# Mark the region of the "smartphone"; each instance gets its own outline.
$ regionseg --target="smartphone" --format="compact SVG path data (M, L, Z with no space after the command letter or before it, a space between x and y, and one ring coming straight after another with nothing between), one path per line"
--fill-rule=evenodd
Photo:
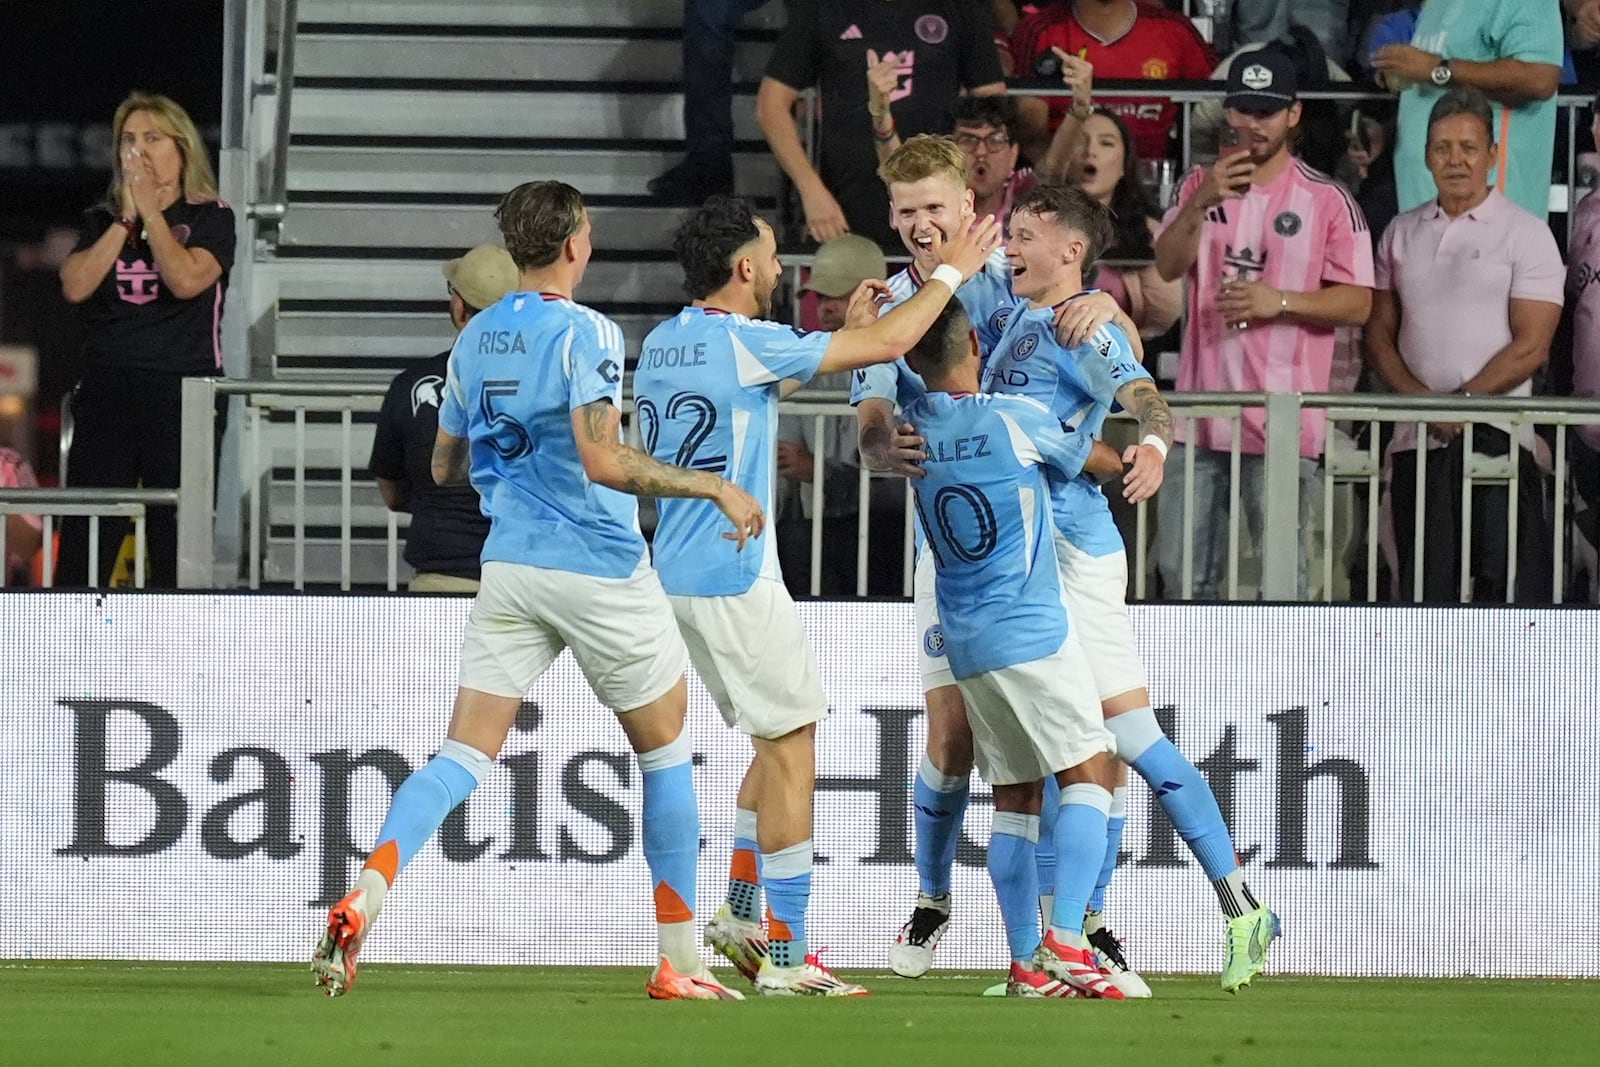
M1232 126L1224 125L1219 133L1219 141L1218 162L1243 154L1249 150L1241 148L1242 139L1238 130ZM1250 182L1247 178L1232 185L1235 191L1242 194L1249 191Z

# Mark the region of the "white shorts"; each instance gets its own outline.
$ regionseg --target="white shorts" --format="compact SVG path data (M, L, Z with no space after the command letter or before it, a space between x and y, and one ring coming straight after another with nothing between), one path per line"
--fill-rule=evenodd
M821 686L816 659L788 591L780 581L759 578L746 593L730 596L669 596L694 668L717 704L725 723L752 737L774 739L827 717L827 698Z
M1060 577L1072 627L1087 658L1098 694L1102 701L1146 686L1126 605L1127 567L1126 553L1120 551L1097 558L1072 545L1057 530L1055 540Z
M464 632L460 676L461 686L505 697L523 697L564 648L570 647L582 672L600 701L619 713L643 707L668 693L684 674L688 655L656 572L644 560L628 578L613 579L493 560L483 564L481 583Z
M956 683L948 663L936 596L936 570L931 550L925 548L915 563L914 578L914 608L916 632L919 636L919 659L924 693Z
M1115 752L1115 738L1106 728L1086 659L1075 635L1070 632L1060 648L1049 656L958 680L973 734L975 762L984 780L995 786L1031 782L1082 763L1099 752Z

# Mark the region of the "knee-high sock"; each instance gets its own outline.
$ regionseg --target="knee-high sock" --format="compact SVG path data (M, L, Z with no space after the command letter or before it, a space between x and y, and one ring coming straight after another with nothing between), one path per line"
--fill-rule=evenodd
M637 755L643 778L642 826L643 850L651 875L661 954L677 969L688 973L697 972L701 964L696 947L693 917L700 832L697 804L692 780L691 747L687 729L668 745Z
M1146 781L1180 837L1185 841L1210 880L1222 879L1238 867L1234 846L1214 796L1204 777L1161 731L1151 708L1141 708L1109 718L1106 725L1117 738L1119 756Z
M1040 817L1014 812L996 812L993 817L988 853L988 868L1005 925L1010 954L1013 961L1026 962L1031 960L1041 941L1035 903L1038 891L1034 858L1040 832Z
M1105 850L1107 816L1111 803L1111 793L1100 786L1087 783L1074 783L1061 789L1055 837L1058 863L1055 902L1050 927L1057 941L1075 947L1082 935L1083 917L1102 862Z
M388 888L392 885L399 872L433 836L449 813L475 789L493 768L494 760L480 751L455 740L446 740L432 760L409 776L397 790L377 838L377 845L369 856L355 887L366 892L365 913L370 920L376 918Z
M813 861L813 845L810 839L771 853L761 854L761 868L767 903L769 954L774 966L789 967L801 965L807 955L805 922L809 899Z
M1035 854L1038 890L1039 909L1043 925L1047 928L1052 918L1057 863L1056 859L1054 835L1059 805L1059 787L1053 776L1047 776L1044 781L1043 794L1038 827L1038 841Z
M727 904L735 917L750 922L760 922L761 912L760 866L757 839L757 813L743 808L736 810L733 849L730 864Z
M914 785L915 858L922 895L942 898L950 893L951 874L960 837L962 822L969 798L969 775L946 775L939 771L925 754Z
M1112 791L1112 800L1107 822L1106 849L1100 872L1088 905L1088 911L1097 912L1104 910L1106 891L1114 875L1120 853L1121 844L1126 817L1126 788L1119 786Z

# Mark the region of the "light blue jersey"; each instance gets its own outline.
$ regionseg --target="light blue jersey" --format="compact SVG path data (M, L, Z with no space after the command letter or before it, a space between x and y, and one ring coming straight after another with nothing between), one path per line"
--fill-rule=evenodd
M1010 311L1017 303L1010 290L1010 267L1003 248L997 248L989 257L981 271L960 286L956 293L978 333L981 356L987 357L1004 330ZM870 398L893 401L903 411L927 392L922 379L910 369L903 359L859 369L853 375L850 401L853 405ZM883 313L914 295L925 282L920 272L914 263L887 280L892 296Z
M605 316L563 297L529 292L512 292L471 319L453 345L439 417L440 429L470 442L470 479L492 524L480 559L516 563L609 578L630 576L644 556L645 544L638 525L635 498L589 482L573 434L571 412L592 402L609 401L620 410L624 344L620 328Z
M646 337L634 379L636 407L646 450L661 462L718 473L756 498L769 516L775 513L773 494L780 381L785 379L808 380L816 373L832 334L819 332L806 334L791 327L708 308L688 307L658 326ZM726 596L747 592L758 577L781 579L772 529L741 550L722 535L731 529L727 519L712 501L671 497L658 502L660 518L653 541L654 563L666 592L675 595Z
M1057 652L1068 633L1068 615L1062 603L1051 517L1049 468L1063 482L1079 476L1092 448L1092 438L1062 426L1044 407L1024 397L928 393L906 412L927 441L926 477L913 481L916 509L937 569L936 595L951 671L957 680L1041 658Z
M1118 407L1114 394L1131 381L1150 378L1124 333L1114 325L1103 326L1089 341L1068 350L1056 340L1054 323L1057 307L1021 308L1013 313L984 371L983 388L987 391L1028 396L1047 407L1064 426L1098 439L1107 415ZM1055 523L1070 543L1092 556L1100 557L1124 550L1124 544L1099 485L1090 476L1083 476L1053 488Z

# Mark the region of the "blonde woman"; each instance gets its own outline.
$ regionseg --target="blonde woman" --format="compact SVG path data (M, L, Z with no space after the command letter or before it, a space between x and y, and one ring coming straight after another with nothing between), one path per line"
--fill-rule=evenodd
M112 121L116 153L107 199L85 212L75 250L59 272L65 299L82 307L87 329L84 373L74 392L75 433L68 470L76 487L176 487L179 477L181 381L183 377L221 373L219 330L228 273L235 251L234 213L218 197L211 161L193 122L181 106L166 97L135 92L119 106ZM102 522L99 560L89 562L86 520L65 521L58 585L104 585L122 540L119 521ZM176 585L176 522L173 508L154 508L147 515L148 586L169 587Z

